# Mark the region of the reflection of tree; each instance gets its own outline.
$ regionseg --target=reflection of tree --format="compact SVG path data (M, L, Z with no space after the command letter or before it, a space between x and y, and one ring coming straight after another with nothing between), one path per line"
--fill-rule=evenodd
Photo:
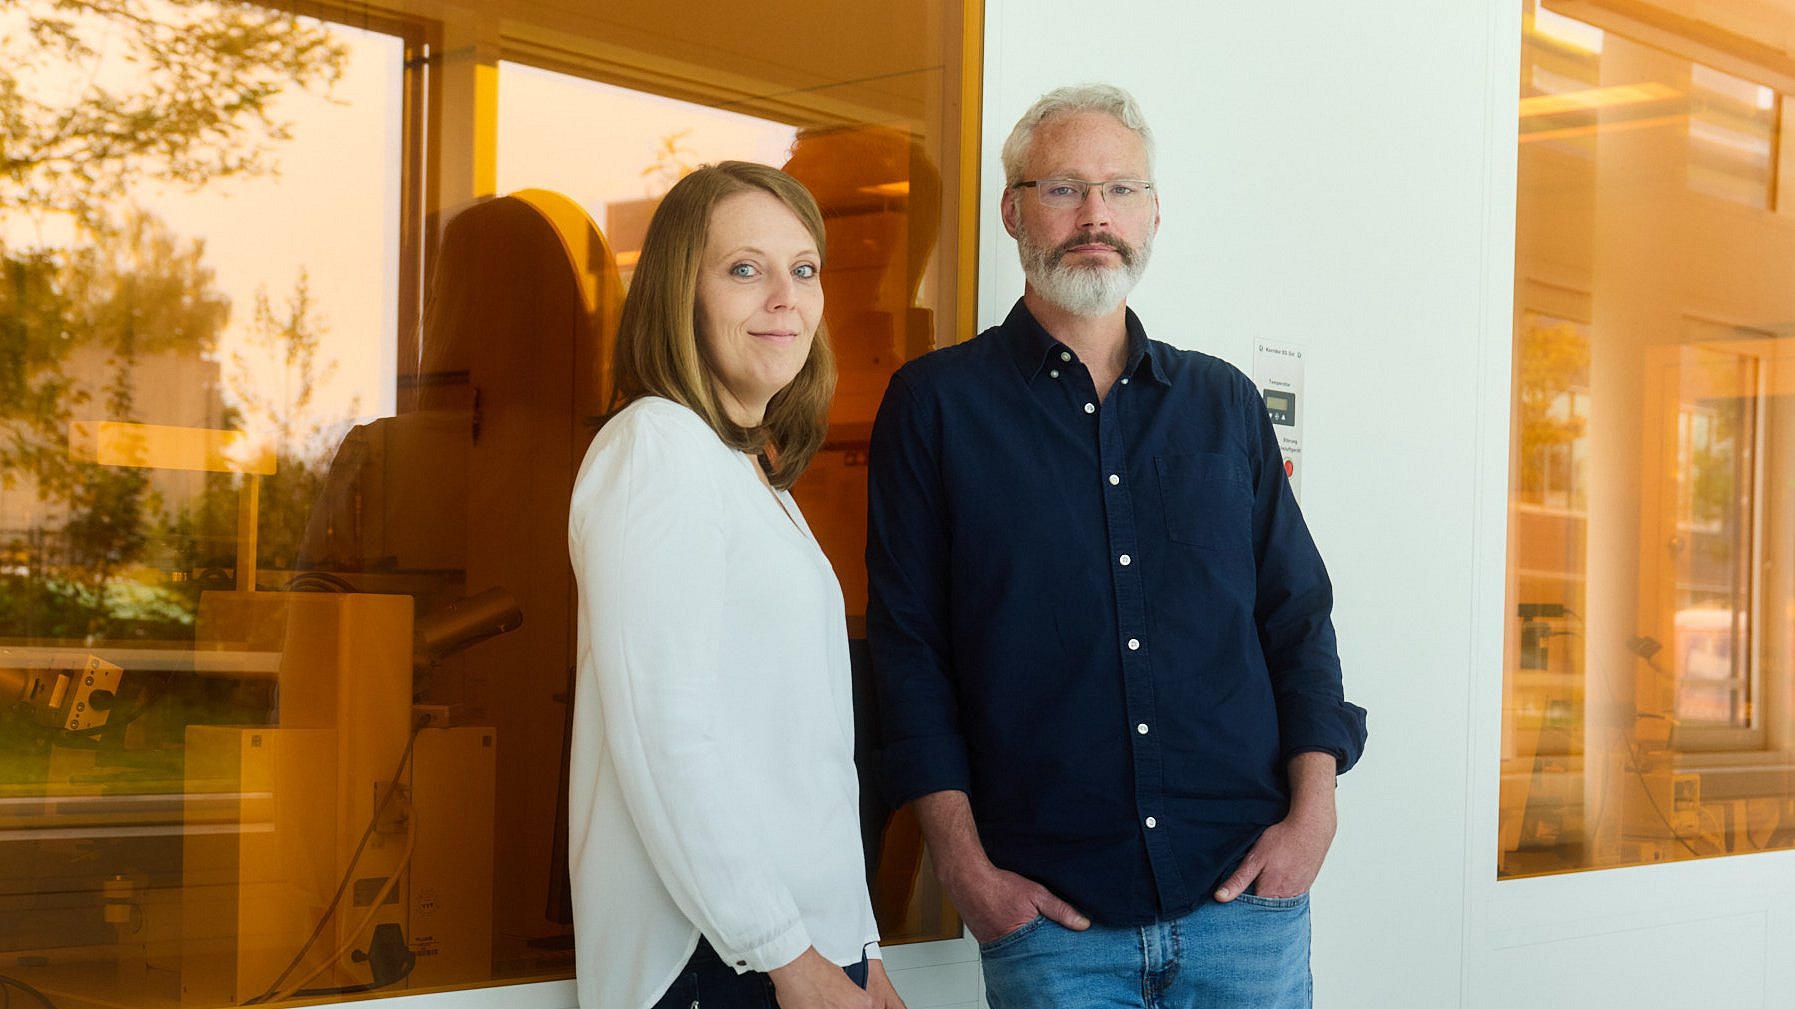
M1715 419L1715 436L1712 442L1696 446L1691 459L1691 520L1698 525L1720 526L1729 518L1735 498L1734 492L1736 465L1734 443L1730 430L1729 417L1723 413Z
M1739 545L1739 524L1744 507L1740 499L1743 460L1740 452L1746 400L1717 398L1704 401L1698 408L1683 405L1683 437L1687 442L1687 471L1680 476L1687 484L1687 526L1696 551L1691 578L1729 585Z
M152 178L196 187L218 177L267 171L269 142L286 138L288 125L272 116L272 102L287 86L327 87L339 77L348 51L321 26L275 8L222 0L58 0L53 4L0 0L0 118L6 139L0 146L0 214L63 212L88 225L103 221L114 202L140 181Z
M8 282L0 293L0 412L0 461L10 485L24 475L34 480L40 493L67 500L81 476L83 464L72 463L67 452L68 425L77 413L119 420L133 419L135 395L132 369L144 355L167 354L197 358L212 353L228 315L228 301L213 288L213 272L202 263L203 243L180 240L155 218L138 212L119 230L102 233L94 244L66 250L35 250L14 255L0 245ZM90 408L97 395L104 396L104 409ZM102 372L108 376L101 388L95 378Z
M107 621L142 607L116 597L111 580L123 569L140 561L161 505L143 470L77 461L68 450L72 420L138 420L140 371L149 359L199 361L213 350L228 313L228 303L213 287L213 272L202 264L203 245L174 237L157 219L138 212L117 229L97 233L95 243L77 248L14 253L0 246L6 282L0 290L0 428L0 472L9 488L31 490L44 514L31 544L9 543L8 555L32 558L28 565L10 565L3 578L10 604L2 610L7 626L60 637L107 633ZM203 398L202 388L186 394Z
M0 249L7 282L0 291L0 469L8 486L32 489L47 515L40 528L8 545L7 556L28 561L0 574L0 635L126 637L149 609L158 634L188 623L191 601L121 585L117 576L138 564L193 571L232 563L241 477L209 473L193 502L166 511L145 470L77 461L69 454L69 423L80 419L139 420L137 373L151 354L197 361L214 353L229 310L202 262L203 246L175 238L155 219L139 214L109 241L77 250L11 255ZM220 426L250 428L276 444L277 469L260 486L260 564L290 567L318 489L330 432L312 407L315 391L335 368L317 359L324 332L303 272L281 310L259 295L249 345L272 364L273 382L246 353L232 354L233 408L214 401L210 409ZM217 390L187 389L184 396L217 399Z
M16 226L0 239L0 478L29 502L22 528L8 529L0 575L0 634L51 637L169 635L191 621L191 603L145 567L178 567L198 550L167 544L170 533L203 525L234 539L236 491L229 475L213 475L191 505L169 517L157 488L175 478L150 471L75 461L68 450L71 421L99 419L211 427L232 427L234 416L219 399L214 359L228 312L198 242L182 241L147 214L119 212L135 186L152 181L198 187L220 178L269 172L273 145L288 136L288 125L274 114L275 102L288 89L328 90L340 75L349 53L323 25L267 6L224 0L0 0L0 216L11 222L65 217L76 225L72 245L9 250L3 243L24 234ZM271 549L298 537L286 512L307 507L309 467L302 462L267 480L263 499ZM278 340L283 324L261 299L255 330ZM288 328L310 326L309 294L303 282ZM213 511L229 512L222 526L201 520ZM246 395L238 405L250 413L263 401Z
M246 350L233 351L228 386L240 412L243 428L253 436L274 444L285 457L314 461L331 446L321 440L331 433L315 408L315 392L336 374L336 362L319 362L320 344L329 327L322 318L310 290L308 273L302 269L284 305L284 313L278 313L265 290L259 291ZM280 380L278 396L258 391L269 387L268 371L276 372ZM352 401L347 412L356 410Z
M328 458L339 434L315 408L315 393L336 371L336 362L319 362L319 351L328 326L319 314L303 269L281 311L277 311L265 292L258 293L249 346L273 365L280 381L270 382L265 372L259 372L248 354L233 352L229 383L244 430L275 445L276 471L261 480L258 531L258 565L283 570L292 567L313 506L318 497ZM346 411L354 414L357 404L352 400Z
M693 171L695 166L689 159L693 152L688 148L681 146L681 141L692 133L691 128L674 132L660 139L653 162L641 171L642 177L652 179L656 185L650 188L650 195L657 197L666 193L674 184Z
M1517 349L1516 408L1519 437L1519 460L1518 489L1530 500L1540 500L1551 482L1548 473L1553 458L1562 458L1584 433L1585 419L1570 407L1574 391L1587 385L1590 356L1589 340L1575 323L1531 317L1522 328Z

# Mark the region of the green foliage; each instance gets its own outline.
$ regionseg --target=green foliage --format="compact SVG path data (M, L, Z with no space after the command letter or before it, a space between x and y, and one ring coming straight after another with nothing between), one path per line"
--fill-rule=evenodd
M25 575L0 573L0 634L18 638L80 640L176 640L191 637L196 596L165 586L152 586L116 581L96 586L51 575Z
M1537 498L1547 485L1547 463L1556 448L1568 447L1584 436L1585 420L1571 409L1572 396L1579 389L1587 389L1589 380L1590 342L1576 323L1531 316L1522 329L1516 346L1516 421L1519 431L1519 469L1516 488L1530 499Z
M129 627L181 627L179 600L160 600L143 613L144 600L114 581L119 573L141 561L164 507L144 470L85 462L70 452L70 424L78 419L138 420L139 370L149 354L198 361L213 353L228 315L228 303L216 290L200 243L181 240L148 214L131 214L120 228L96 234L94 243L75 248L12 253L0 245L0 268L7 281L0 289L0 384L9 394L0 398L0 470L9 488L29 490L41 507L44 525L8 545L7 604L0 608L0 633L39 636L137 636ZM195 388L188 394L204 398L208 390Z
M60 281L62 270L58 255L40 250L12 256L0 243L0 265L4 270L4 283L0 285L0 477L10 489L16 487L20 474L47 468L53 461L39 458L45 448L33 435L67 420L68 409L88 394L75 389L73 380L61 366L76 343L76 337L65 328L64 321L69 315L68 297Z
M11 487L28 478L43 496L69 502L78 497L89 466L69 459L68 427L81 409L102 398L108 419L131 420L136 396L133 369L143 355L165 353L197 359L213 353L229 313L228 301L213 287L213 272L203 264L203 243L181 240L151 215L134 212L121 228L103 233L95 243L67 250L32 250L15 255L0 244L0 264L7 281L0 289L0 390L0 469Z
M279 9L225 0L0 0L0 214L67 214L86 226L98 226L129 187L151 179L197 187L216 178L270 171L272 144L288 136L289 125L272 115L274 99L290 86L327 90L340 76L348 53L321 25Z

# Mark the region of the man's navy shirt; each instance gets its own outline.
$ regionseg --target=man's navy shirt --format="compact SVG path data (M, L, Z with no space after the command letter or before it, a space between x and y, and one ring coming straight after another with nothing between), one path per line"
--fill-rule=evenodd
M1243 374L1219 359L1149 340L1133 311L1127 312L1128 356L1122 375L1100 404L1086 367L1018 303L1002 326L907 364L892 379L874 425L869 463L869 642L879 686L882 773L893 805L944 789L967 792L985 849L995 864L1043 883L1099 922L1130 924L1186 914L1205 900L1265 828L1288 813L1288 758L1309 750L1332 753L1343 771L1357 760L1365 740L1364 711L1344 701L1333 626L1331 584L1290 489L1260 393Z

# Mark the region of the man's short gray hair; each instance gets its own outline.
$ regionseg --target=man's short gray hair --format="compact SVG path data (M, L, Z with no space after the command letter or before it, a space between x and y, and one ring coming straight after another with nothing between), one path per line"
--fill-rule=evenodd
M1036 129L1048 118L1064 114L1095 112L1111 115L1141 138L1146 154L1149 180L1153 174L1154 144L1151 132L1135 99L1125 90L1110 84L1088 83L1057 88L1046 93L1033 104L1017 123L1002 147L1001 158L1007 186L1023 180L1022 175Z

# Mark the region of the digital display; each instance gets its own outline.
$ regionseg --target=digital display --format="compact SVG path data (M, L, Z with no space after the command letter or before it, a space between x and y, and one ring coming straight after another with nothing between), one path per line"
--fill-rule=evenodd
M1284 426L1295 426L1295 394L1287 391L1261 390L1270 419L1274 424Z

